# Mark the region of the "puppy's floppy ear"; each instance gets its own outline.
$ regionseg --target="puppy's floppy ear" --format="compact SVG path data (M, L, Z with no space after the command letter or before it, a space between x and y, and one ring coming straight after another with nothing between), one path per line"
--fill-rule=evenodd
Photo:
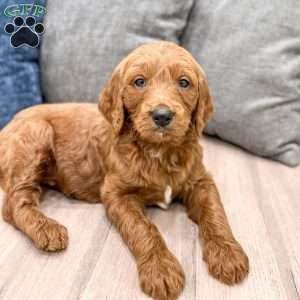
M98 105L99 109L107 120L112 126L116 134L120 133L124 123L124 108L123 101L121 95L121 80L120 69L121 68L117 67L107 84L101 93L99 99Z
M204 75L199 78L198 85L198 97L196 107L193 113L193 122L197 135L199 136L201 135L204 128L207 124L212 115L213 111L213 102L212 97L210 93L207 81Z

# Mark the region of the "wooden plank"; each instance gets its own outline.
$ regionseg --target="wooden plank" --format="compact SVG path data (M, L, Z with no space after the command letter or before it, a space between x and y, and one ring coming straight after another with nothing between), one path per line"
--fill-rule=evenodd
M150 299L140 291L138 280L138 276L134 259L131 255L115 229L112 229L110 233L100 259L98 261L93 274L81 299L85 300L92 299L107 299L111 300L128 299ZM172 206L169 211L163 211L157 208L149 209L149 216L158 227L164 237L169 248L172 252L180 261L186 273L187 285L182 295L181 299L194 299L195 284L194 275L195 272L193 252L194 252L196 236L196 228L188 219L182 206L177 204Z
M259 171L256 180L257 187L263 185L268 187L268 192L264 194L264 201L260 203L269 232L270 237L273 245L273 248L277 255L277 259L281 268L282 278L289 290L291 299L300 299L300 234L300 218L299 214L300 210L300 168L291 168L281 165L276 164L275 162L269 161L257 160L256 163Z
M210 138L204 139L206 165L214 176L221 193L226 210L235 235L249 255L251 267L248 279L242 284L232 287L228 287L218 282L209 275L205 264L202 260L202 251L196 226L188 219L183 207L178 204L172 205L168 212L153 208L148 211L149 216L159 228L169 247L182 264L186 275L186 287L180 299L191 300L227 300L270 299L274 300L297 299L297 290L300 286L299 251L300 172L300 168L292 169L270 161L258 158L235 147ZM87 300L94 299L122 300L133 299L150 299L140 291L135 262L116 230L107 221L102 205L98 204L90 204L65 198L62 194L52 191L48 191L42 204L42 211L68 227L70 238L70 244L67 250L61 253L53 254L44 253L35 249L31 242L22 234L0 219L0 299L16 300L21 299L83 299Z
M202 261L197 262L198 267L197 274L197 287L196 299L248 299L263 300L268 299L277 300L289 299L282 281L275 254L272 248L269 235L260 209L259 202L263 200L261 195L267 192L268 188L258 193L256 184L253 180L253 176L257 176L254 171L250 171L255 160L254 156L244 152L237 148L229 145L222 147L221 142L210 139L206 139L205 146L205 157L208 167L214 175L215 179L220 190L225 208L231 225L236 237L240 242L247 253L250 261L250 273L248 278L241 284L231 287L226 286L216 281L207 274L206 267Z
M67 227L69 231L70 243L66 251L59 253L46 253L35 249L31 242L22 234L1 220L0 225L1 230L0 239L0 299L52 299L76 299L82 288L83 290L98 257L101 253L102 247L110 229L110 225L107 221L104 215L103 207L99 204L89 204L77 201L66 199L62 194L51 191L45 195L45 200L42 205L42 210L49 216L59 221Z

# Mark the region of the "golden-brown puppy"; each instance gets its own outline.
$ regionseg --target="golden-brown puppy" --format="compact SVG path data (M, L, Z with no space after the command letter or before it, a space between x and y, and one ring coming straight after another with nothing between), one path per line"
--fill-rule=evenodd
M181 198L190 218L198 224L204 247L203 256L208 265L209 272L220 281L231 284L241 281L248 273L248 258L234 237L230 228L214 182L202 163L202 151L198 139L212 112L212 103L204 73L190 54L182 48L172 43L160 42L139 47L119 64L101 95L99 103L100 114L95 104L68 104L36 106L19 113L12 122L0 132L0 183L5 192L3 211L4 219L28 235L39 249L51 251L64 249L69 241L66 228L43 214L38 208L42 184L53 186L69 196L92 202L102 201L109 218L117 227L136 260L142 289L155 299L176 299L184 287L184 273L177 260L168 249L156 226L143 213L144 206L155 204L165 208L175 196Z

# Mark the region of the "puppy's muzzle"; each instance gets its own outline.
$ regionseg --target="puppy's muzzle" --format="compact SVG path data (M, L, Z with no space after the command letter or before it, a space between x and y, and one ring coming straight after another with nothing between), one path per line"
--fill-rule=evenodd
M159 127L165 127L172 121L174 114L168 107L164 106L160 106L156 108L150 114L155 124Z

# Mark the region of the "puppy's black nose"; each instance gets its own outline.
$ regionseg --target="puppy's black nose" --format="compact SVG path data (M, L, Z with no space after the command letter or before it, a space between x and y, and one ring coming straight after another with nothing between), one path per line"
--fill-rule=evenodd
M171 121L173 117L174 114L169 108L165 107L159 107L152 111L151 114L152 118L156 125L163 127L167 126Z

